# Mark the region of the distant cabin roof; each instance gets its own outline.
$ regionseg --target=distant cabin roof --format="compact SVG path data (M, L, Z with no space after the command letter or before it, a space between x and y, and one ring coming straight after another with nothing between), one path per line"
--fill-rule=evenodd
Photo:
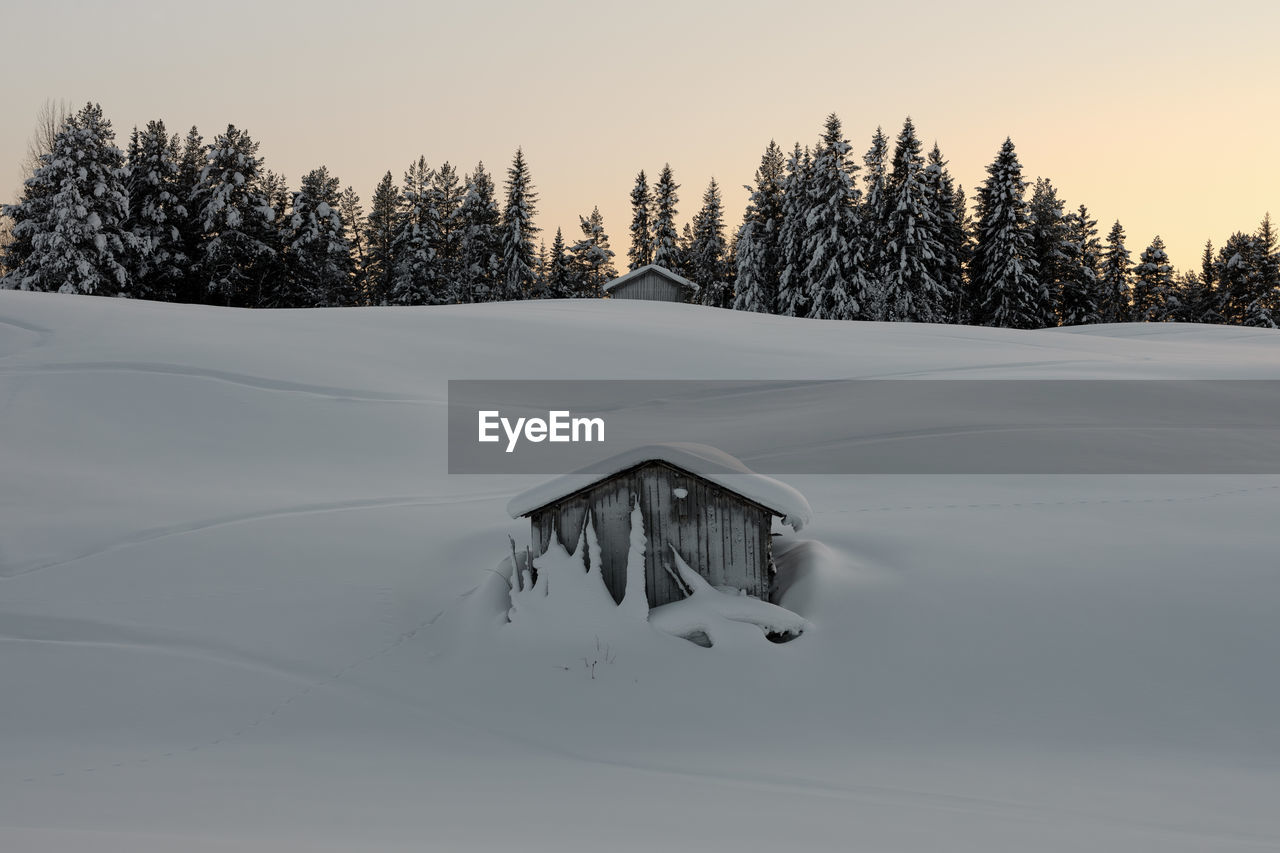
M655 264L649 264L630 271L603 285L602 289L605 293L647 272L652 271L677 284L690 289L695 293L701 290L697 284L681 276L662 266Z
M736 458L713 447L692 443L667 443L641 446L601 461L528 490L511 499L506 508L513 519L527 515L613 476L648 462L662 462L720 486L773 512L796 531L811 521L812 511L804 496L791 486L752 471Z

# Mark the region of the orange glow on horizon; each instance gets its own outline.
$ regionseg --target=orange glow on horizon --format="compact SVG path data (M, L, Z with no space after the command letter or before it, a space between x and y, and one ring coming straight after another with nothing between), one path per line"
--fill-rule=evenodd
M801 1L784 10L764 2L651 3L647 8L580 5L562 0L539 4L508 2L403 7L391 2L225 3L218 21L209 21L200 5L131 0L109 4L21 1L6 9L10 67L25 69L0 95L6 120L0 136L0 195L11 198L36 112L46 98L101 102L122 143L131 127L159 117L178 134L196 123L208 141L229 122L248 129L269 163L295 186L303 173L323 163L368 202L374 186L387 169L397 178L421 154L434 166L448 160L465 173L481 159L500 182L516 146L524 147L540 197L538 221L549 244L557 226L575 240L578 218L599 205L620 267L625 267L630 189L638 169L653 174L669 161L680 184L681 220L691 218L712 175L721 183L729 228L739 223L752 176L767 142L813 144L827 112L839 114L859 162L878 124L892 139L909 113L928 147L936 138L969 199L1005 136L1013 137L1027 178L1050 177L1069 210L1085 202L1104 236L1112 221L1122 220L1134 259L1158 232L1178 269L1197 269L1206 238L1218 246L1235 230L1253 231L1267 210L1280 215L1280 172L1267 166L1280 126L1274 102L1276 6L1259 0L1120 8L1096 0L1050 10L1002 0L958 4L929 0L904 10ZM20 36L42 30L58 19L61 61L50 62L48 41Z

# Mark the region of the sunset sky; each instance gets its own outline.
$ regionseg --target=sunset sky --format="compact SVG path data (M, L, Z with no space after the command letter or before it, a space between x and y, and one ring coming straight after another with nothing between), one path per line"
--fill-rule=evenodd
M9 84L0 89L0 191L7 200L18 193L20 165L36 113L47 98L100 102L124 144L130 127L160 117L177 133L196 123L208 141L229 122L249 130L271 166L296 186L302 173L323 164L365 199L387 169L398 179L420 153L434 166L448 159L464 173L481 159L500 179L517 145L524 148L541 198L538 219L548 243L557 225L576 240L578 216L598 204L624 269L630 187L639 168L653 174L669 161L681 186L680 220L691 218L712 175L724 186L729 227L740 222L749 182L767 141L812 143L829 111L839 114L859 160L878 124L892 137L909 113L927 144L937 140L969 197L1006 135L1016 143L1028 179L1051 177L1069 208L1086 203L1103 233L1119 217L1134 257L1159 232L1178 268L1197 268L1206 237L1218 245L1234 230L1253 230L1268 209L1280 216L1280 172L1274 161L1280 118L1277 84L1277 4L1260 0L1059 3L934 0L909 4L659 1L644 3L510 2L240 2L4 0L0 19Z

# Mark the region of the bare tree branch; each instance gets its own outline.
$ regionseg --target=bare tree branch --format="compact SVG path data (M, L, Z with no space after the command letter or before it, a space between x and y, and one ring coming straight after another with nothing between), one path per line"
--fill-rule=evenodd
M24 181L32 176L41 163L41 157L52 152L56 135L71 114L69 106L65 100L46 99L37 112L35 127L28 142L27 154L22 163L22 176Z

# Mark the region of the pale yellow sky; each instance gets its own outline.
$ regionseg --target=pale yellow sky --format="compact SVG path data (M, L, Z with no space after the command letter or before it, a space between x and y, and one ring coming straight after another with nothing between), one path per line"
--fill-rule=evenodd
M175 132L197 123L207 139L233 122L260 141L269 166L285 173L293 187L304 172L323 163L367 200L378 179L389 168L397 178L420 153L434 166L447 159L466 172L481 158L500 179L517 145L524 147L541 197L538 225L577 236L577 216L599 205L621 261L630 217L628 195L636 171L671 164L681 186L681 219L691 218L711 175L725 188L728 223L737 227L758 158L768 141L812 143L827 112L837 112L859 157L878 124L893 136L909 113L927 142L937 139L969 196L1006 135L1013 136L1028 178L1051 177L1070 208L1086 202L1104 234L1114 218L1123 221L1133 257L1160 232L1178 268L1196 267L1206 237L1219 244L1234 230L1253 230L1268 209L1280 217L1280 172L1273 163L1280 120L1276 96L1278 4L1261 0L1036 3L987 0L865 5L846 2L512 2L242 2L2 0L0 31L10 81L0 89L0 190L12 197L34 116L46 98L100 101L123 141L130 127L160 117Z

